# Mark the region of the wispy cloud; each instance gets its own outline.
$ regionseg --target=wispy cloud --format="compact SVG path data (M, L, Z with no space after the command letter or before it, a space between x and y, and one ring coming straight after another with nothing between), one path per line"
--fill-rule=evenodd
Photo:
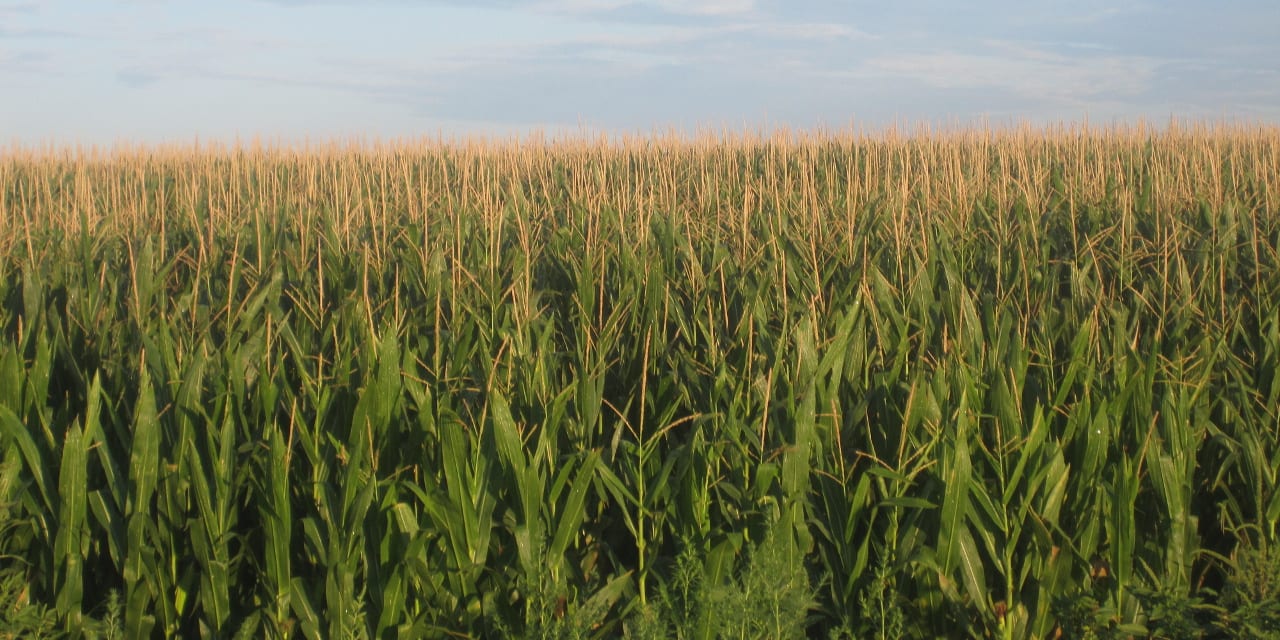
M606 13L632 7L648 9L673 14L707 16L739 15L753 11L757 7L754 0L628 0L536 0L532 1L510 0L417 0L417 4L488 9L518 10L559 13L582 14ZM256 0L263 3L297 7L323 5L370 5L370 0ZM371 0L378 4L410 4L411 0Z
M1238 113L1280 119L1280 48L1271 32L1280 12L1273 0L1239 0L1211 9L1195 0L1141 1L1083 0L1069 6L1042 0L914 0L910 3L851 3L846 0L301 0L227 0L215 4L122 0L106 5L87 0L0 0L0 86L20 86L27 102L0 101L0 137L29 130L64 131L69 121L162 132L321 127L315 134L368 127L381 131L412 130L447 122L496 131L533 123L550 126L590 125L632 131L677 124L841 124L856 114L861 122L957 117L1072 118L1084 113L1121 117L1167 113ZM83 95L93 93L92 113Z
M36 13L40 7L38 3L34 2L12 2L0 4L0 18L8 19L20 15L30 15Z
M119 72L116 75L117 80L123 85L134 88L144 88L152 86L161 81L162 77L148 71L133 69L127 69Z
M712 122L725 118L739 122L762 114L764 104L801 95L792 90L778 91L775 76L821 63L804 57L825 53L814 44L861 41L875 38L849 24L770 18L751 2L707 2L696 6L670 2L616 2L609 0L571 0L555 9L542 4L539 11L585 21L586 28L549 30L547 35L522 42L448 43L415 57L345 50L293 52L306 62L288 62L293 46L282 46L285 62L256 50L280 45L253 41L247 33L227 34L214 27L154 35L170 41L182 35L184 54L159 59L148 54L153 48L145 45L116 76L117 81L136 90L191 78L269 88L289 87L325 91L348 100L376 101L435 119L456 121L479 117L504 125L528 120L564 126L587 121L614 126L634 126L651 118L654 123L678 121ZM710 17L694 22L626 24L607 17L593 26L595 11L642 4L653 10ZM218 56L205 54L218 49L242 53ZM761 100L760 92L783 95ZM578 14L556 13L576 6Z
M628 7L641 7L676 14L703 16L731 16L747 14L755 10L756 4L753 0L692 0L687 2L678 0L549 0L533 6L540 10L575 13L591 13L613 11Z
M878 36L846 24L832 23L766 21L730 25L724 28L724 32L739 32L780 39L813 41L818 40L849 39L880 39Z
M1166 61L1154 57L1107 54L1067 56L1040 48L1012 42L988 42L980 51L942 50L926 53L903 53L872 57L850 75L876 75L911 79L939 89L973 88L993 88L1027 98L1076 104L1099 96L1137 96L1149 90L1158 70Z
M84 34L62 29L54 29L39 27L5 26L0 24L0 39L44 39L51 38L84 37Z

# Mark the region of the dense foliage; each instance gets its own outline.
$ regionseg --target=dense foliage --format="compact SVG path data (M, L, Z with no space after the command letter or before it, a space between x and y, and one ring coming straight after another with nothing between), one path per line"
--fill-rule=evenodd
M75 635L115 630L126 636L431 637L514 635L528 637L1039 636L1168 633L1275 632L1274 546L1280 539L1280 132L1273 128L1173 128L1169 130L968 131L950 134L393 145L299 149L10 150L0 157L0 555L7 615Z

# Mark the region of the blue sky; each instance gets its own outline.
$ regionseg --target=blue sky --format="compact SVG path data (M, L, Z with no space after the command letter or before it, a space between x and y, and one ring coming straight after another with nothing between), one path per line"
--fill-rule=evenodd
M0 144L179 142L260 137L275 140L517 134L536 130L641 133L658 130L881 127L891 123L1054 122L1185 118L1234 119L1280 123L1280 4L1272 0L1143 2L1006 0L973 1L571 0L384 0L380 1L230 0L220 2L0 0Z

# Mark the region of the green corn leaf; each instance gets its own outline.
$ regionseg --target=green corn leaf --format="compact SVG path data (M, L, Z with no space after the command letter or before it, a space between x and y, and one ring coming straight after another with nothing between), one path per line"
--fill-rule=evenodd
M156 621L151 606L158 594L153 592L152 586L156 581L152 574L164 569L156 564L151 538L154 529L152 505L160 466L160 429L150 377L143 365L134 416L133 438L129 462L130 492L126 506L126 552L123 570L126 590L125 624L127 632L134 637L146 637Z
M82 606L83 582L83 544L86 531L87 493L87 444L79 425L72 425L67 431L63 446L59 475L59 523L54 544L54 559L60 570L60 585L57 596L57 610L67 617L67 630L73 632L79 629Z
M1029 487L1022 484L1022 477L1029 465L1033 465L1042 460L1041 450L1049 433L1048 422L1043 419L1041 412L1037 410L1034 414L1031 432L1027 436L1024 442L1018 449L1018 457L1014 469L1007 480L1001 497L1003 506L1011 505L1016 493L1022 494L1024 500L1030 499L1028 493L1037 487L1033 482Z
M549 550L550 555L554 558L562 556L568 548L571 539L580 533L582 525L586 518L585 503L588 489L596 477L596 469L599 458L598 452L590 452L580 463L570 492L563 508L558 515L558 520Z
M302 635L310 640L319 640L325 637L321 632L321 626L322 622L313 605L306 588L306 583L302 577L295 577L290 584L290 605Z
M0 407L4 407L12 411L18 410L21 405L22 391L22 365L18 350L7 342L0 342Z
M957 536L956 545L956 564L960 571L963 583L970 600L981 608L985 608L989 593L986 584L984 565L976 544L967 525L963 525Z
M489 397L489 406L494 426L494 435L498 451L504 463L512 473L519 474L523 472L527 463L522 437L510 411L509 405L501 391L491 390Z
M967 536L970 542L973 541L968 535L967 525L970 507L970 488L973 481L966 430L957 428L949 455L944 454L942 467L943 493L938 549L944 573L949 573L961 560L958 555L962 552L961 546ZM961 411L967 403L961 399Z
M939 506L922 498L910 496L893 496L879 502L878 504L883 506L890 507L913 509L935 509Z
M292 590L291 554L293 515L289 485L289 457L283 435L277 430L271 430L268 437L269 446L265 463L265 486L258 506L263 529L265 566L263 580L270 596L267 614L272 623L278 628L288 624Z
M9 407L0 406L0 428L7 440L16 444L25 464L33 476L46 516L53 516L54 497L50 493L50 489L56 487L53 473L55 468L47 452L39 446L28 429Z

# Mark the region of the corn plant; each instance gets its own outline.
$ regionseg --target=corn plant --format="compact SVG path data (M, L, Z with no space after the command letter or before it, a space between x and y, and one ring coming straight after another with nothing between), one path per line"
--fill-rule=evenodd
M275 637L747 637L790 636L1051 638L1074 634L1143 636L1271 624L1269 572L1280 525L1280 133L1271 126L1173 123L1164 128L1132 127L747 134L689 138L561 139L182 149L0 150L0 566L5 624L32 633Z

